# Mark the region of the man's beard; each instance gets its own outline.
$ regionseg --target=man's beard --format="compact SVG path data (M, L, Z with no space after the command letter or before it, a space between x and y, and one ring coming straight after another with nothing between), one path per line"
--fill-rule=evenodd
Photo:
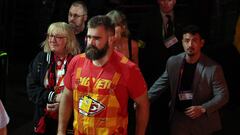
M187 52L187 55L191 57L195 55L194 52L195 51L191 49L187 49L186 54Z
M78 34L80 32L81 26L75 25L76 24L69 22L71 23L69 23L71 27L75 34Z
M97 48L93 45L87 45L86 50L85 48L85 53L87 58L92 60L96 60L100 59L105 56L109 48L109 45L106 43L102 49L99 49Z

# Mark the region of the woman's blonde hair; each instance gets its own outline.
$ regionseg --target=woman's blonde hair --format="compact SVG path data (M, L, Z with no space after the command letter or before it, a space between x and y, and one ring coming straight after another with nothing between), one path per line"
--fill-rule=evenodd
M107 16L111 19L113 24L116 26L123 26L123 27L125 30L122 34L123 37L128 37L130 34L129 29L128 31L127 19L124 13L118 10L112 10L105 15Z
M63 35L67 38L66 51L67 54L70 54L75 55L79 53L80 53L79 44L77 40L76 39L75 35L71 26L65 22L55 22L51 24L50 25L48 28L47 35L57 35L55 34ZM44 50L44 52L51 52L48 41L48 36L45 40L44 42L43 40L42 46Z

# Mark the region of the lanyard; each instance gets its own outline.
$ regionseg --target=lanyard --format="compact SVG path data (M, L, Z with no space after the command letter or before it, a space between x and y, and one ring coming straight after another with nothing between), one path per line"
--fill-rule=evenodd
M93 68L93 63L89 63L90 66L89 67L90 74L89 72L90 76L89 79L88 92L89 95L90 90L93 90L94 86L103 73L103 71L104 71L102 67L101 68L101 69L94 81L93 80L92 74ZM89 60L88 62L90 62Z

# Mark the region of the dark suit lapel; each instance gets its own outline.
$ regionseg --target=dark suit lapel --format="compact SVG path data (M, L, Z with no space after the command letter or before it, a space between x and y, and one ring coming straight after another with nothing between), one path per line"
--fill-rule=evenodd
M174 81L172 82L175 82L173 86L171 86L173 89L175 93L174 94L175 96L177 91L180 81L179 83L180 79L180 72L182 67L185 54L184 52L181 56L180 54L180 58L179 56L177 60L176 58L175 64L173 66L175 70L171 70L173 71L172 76L175 76L171 78L174 78Z
M197 64L194 77L193 86L192 85L193 89L193 93L194 95L193 96L197 93L199 82L201 78L201 75L205 66L204 67L203 61L203 57L201 56L198 63ZM195 98L193 97L193 99Z

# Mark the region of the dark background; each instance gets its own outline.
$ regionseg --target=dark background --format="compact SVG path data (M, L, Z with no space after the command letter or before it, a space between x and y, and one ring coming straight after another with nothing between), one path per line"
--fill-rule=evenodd
M0 51L4 51L8 53L7 57L1 57L0 84L1 98L4 102L5 107L10 117L10 122L8 126L9 135L25 135L30 133L32 125L33 104L28 101L26 91L25 80L29 63L40 49L39 43L45 38L44 35L50 23L56 21L67 21L68 8L72 0L0 0ZM193 13L196 14L196 18L206 34L207 44L204 50L204 52L222 65L229 88L230 96L230 102L223 108L221 112L223 123L223 129L220 134L227 135L239 134L240 132L238 124L240 120L240 100L239 102L240 94L240 58L239 54L233 45L233 39L235 31L235 26L237 18L239 14L239 0L177 0L177 6L184 6L192 9ZM126 13L130 30L134 38L137 38L138 33L140 24L148 20L141 20L147 12L151 12L152 7L155 3L155 0L88 0L87 2L89 13L89 17L99 14L105 14L111 9L119 9ZM6 63L8 63L7 68L8 72L6 72Z

